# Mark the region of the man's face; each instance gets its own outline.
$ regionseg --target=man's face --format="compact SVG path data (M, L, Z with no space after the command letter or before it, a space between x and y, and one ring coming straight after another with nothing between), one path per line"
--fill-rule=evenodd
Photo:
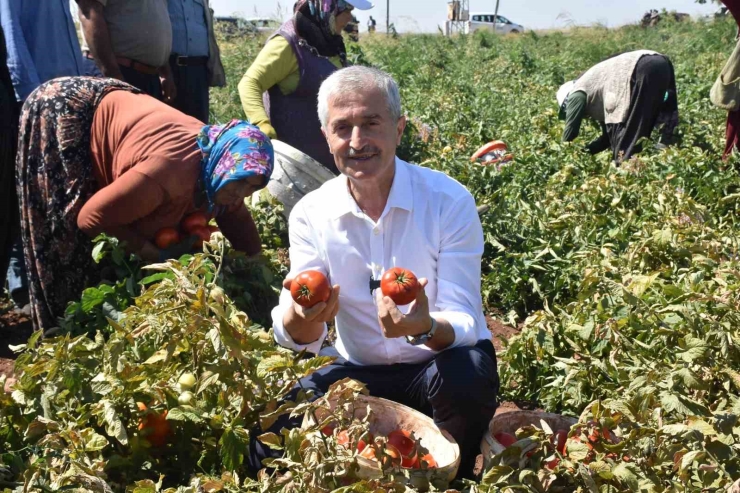
M328 103L328 117L327 126L323 131L339 171L353 180L366 180L381 177L388 173L393 174L396 148L400 143L406 121L404 116L395 121L390 114L385 96L378 88L344 93L332 97Z

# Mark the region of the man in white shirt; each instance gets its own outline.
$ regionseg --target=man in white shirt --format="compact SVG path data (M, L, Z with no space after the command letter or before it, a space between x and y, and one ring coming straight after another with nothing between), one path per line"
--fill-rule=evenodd
M335 319L337 338L334 353L340 355L336 362L302 381L302 385L320 395L334 382L348 376L366 384L371 394L400 402L428 414L461 445L461 475L470 477L480 441L497 406L498 378L495 353L483 314L480 287L483 234L473 197L463 186L445 174L406 163L394 156L407 122L401 112L399 89L387 73L358 65L337 71L323 83L319 92L319 115L324 133L341 175L304 197L291 212L289 223L291 272L283 286L287 288L292 277L308 269L323 271L333 285L330 299L307 310L293 302L288 288L282 291L279 304L272 312L275 339L285 347L319 353L327 332L326 323ZM384 271L397 265L414 271L423 287L408 307L399 307L378 288L371 292L370 279L379 280Z

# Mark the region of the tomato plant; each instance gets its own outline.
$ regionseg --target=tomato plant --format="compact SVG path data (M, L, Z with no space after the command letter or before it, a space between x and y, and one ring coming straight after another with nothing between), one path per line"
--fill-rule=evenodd
M383 295L391 298L399 306L407 305L417 298L420 287L417 278L410 270L399 267L394 267L384 272L381 278L381 290Z
M309 308L319 303L328 301L331 293L331 287L327 278L323 273L313 270L308 270L297 275L292 281L290 289L293 300L298 304L304 307Z

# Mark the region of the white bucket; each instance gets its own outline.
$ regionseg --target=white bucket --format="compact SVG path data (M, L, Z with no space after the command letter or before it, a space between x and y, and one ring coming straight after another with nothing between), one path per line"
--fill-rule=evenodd
M283 204L285 217L288 218L292 209L301 198L310 192L318 188L325 182L331 179L335 176L314 159L291 146L278 140L272 140L275 156L274 170L267 187L270 194Z

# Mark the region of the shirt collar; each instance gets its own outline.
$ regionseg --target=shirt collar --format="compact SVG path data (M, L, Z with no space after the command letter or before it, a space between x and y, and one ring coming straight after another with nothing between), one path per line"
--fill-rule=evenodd
M411 211L413 207L413 192L411 181L410 172L408 168L409 164L397 157L395 159L395 173L389 196L383 215L384 215L393 208L398 208ZM339 199L333 210L332 218L336 219L346 214L351 213L359 216L363 214L361 210L349 191L348 178L342 175L336 181L337 190L335 190Z

